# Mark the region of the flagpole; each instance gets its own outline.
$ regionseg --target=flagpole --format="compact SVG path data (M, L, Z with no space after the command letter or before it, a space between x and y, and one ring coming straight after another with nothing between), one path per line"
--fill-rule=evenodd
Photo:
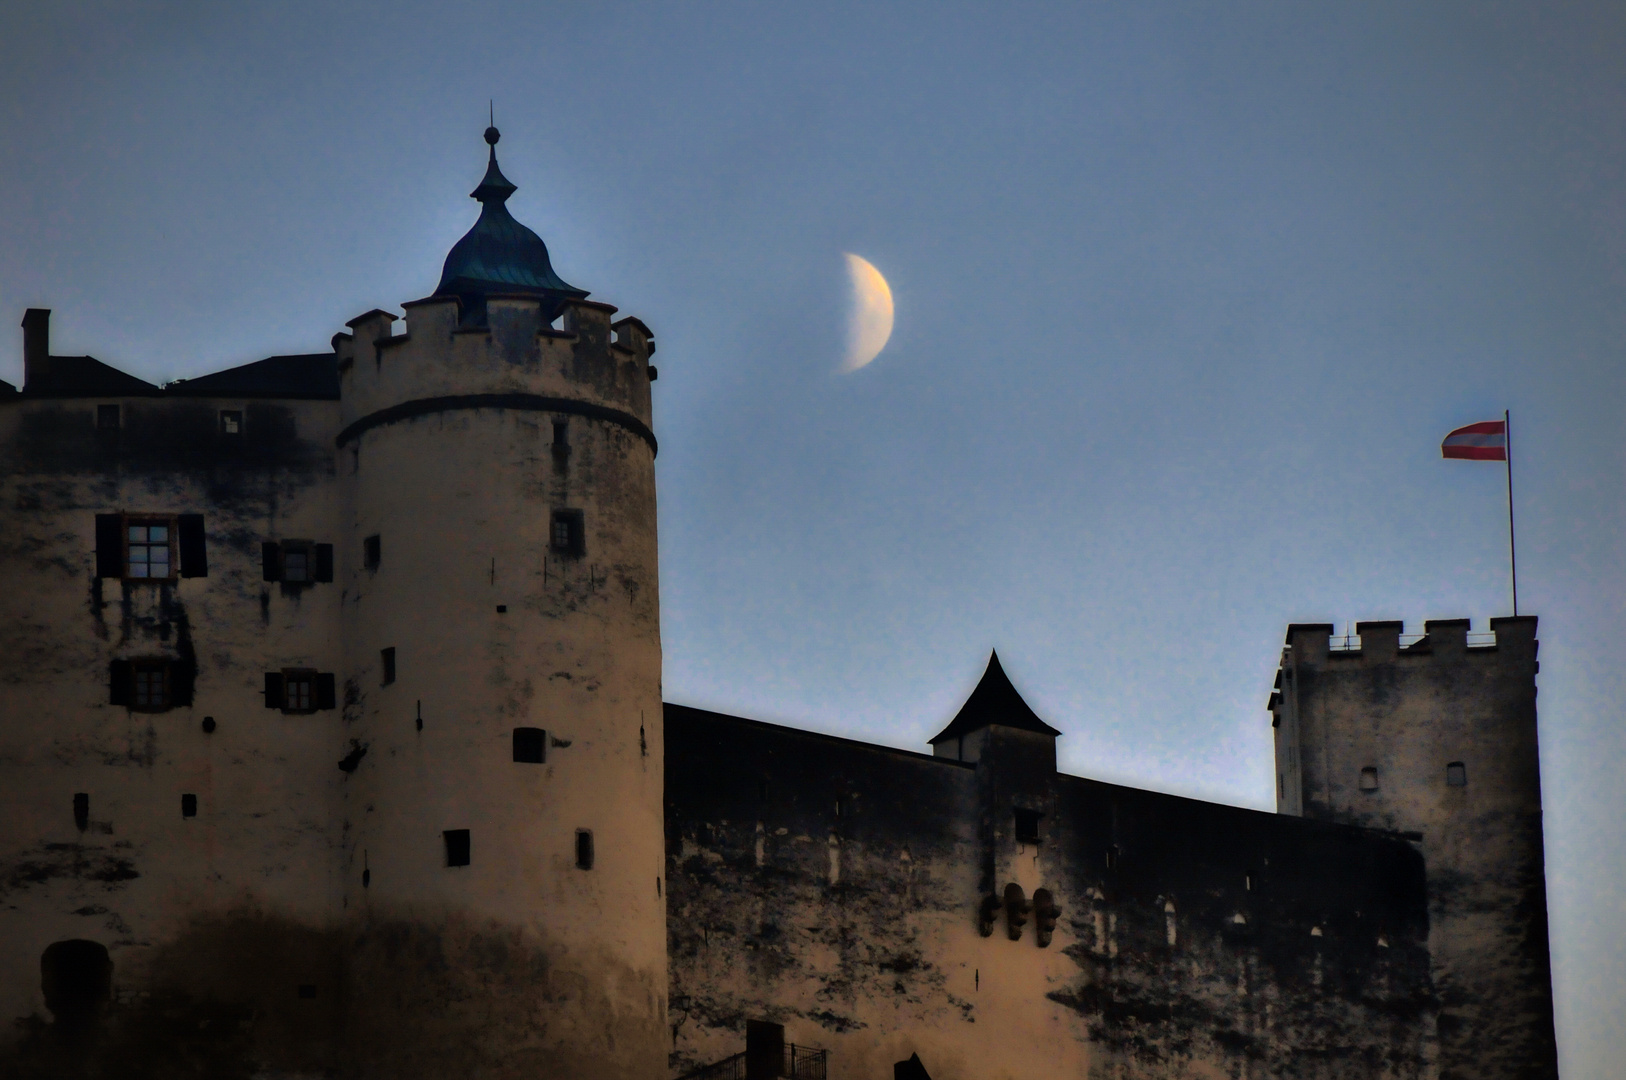
M1510 565L1512 586L1513 616L1518 616L1516 556L1516 541L1515 537L1512 471L1512 450L1510 410L1504 410L1504 435L1506 447L1506 456L1508 499L1510 546Z

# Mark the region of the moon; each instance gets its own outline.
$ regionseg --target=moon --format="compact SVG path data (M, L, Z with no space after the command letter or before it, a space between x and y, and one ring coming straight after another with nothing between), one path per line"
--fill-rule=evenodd
M869 364L883 350L889 339L894 325L894 305L890 287L878 269L862 257L851 253L844 253L852 289L852 308L849 319L847 351L841 369L844 373L855 371Z

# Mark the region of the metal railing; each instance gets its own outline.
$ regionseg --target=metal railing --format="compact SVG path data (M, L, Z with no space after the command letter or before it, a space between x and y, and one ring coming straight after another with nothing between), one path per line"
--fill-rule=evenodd
M775 1075L790 1080L827 1080L828 1050L786 1044L779 1070ZM747 1054L742 1052L683 1074L677 1080L747 1080Z

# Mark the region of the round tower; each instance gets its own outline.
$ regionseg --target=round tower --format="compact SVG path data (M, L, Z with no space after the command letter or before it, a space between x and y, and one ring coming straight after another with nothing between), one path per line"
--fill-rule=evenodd
M404 334L388 312L362 314L336 340L341 382L340 472L344 486L343 613L348 675L342 690L346 746L343 902L351 934L345 995L347 1050L359 1075L398 1077L629 1077L664 1073L667 973L663 867L663 758L650 332L566 283L553 271L545 243L506 209L514 187L496 164L497 129L486 129L490 165L472 196L482 204L479 220L449 254L436 294L407 304Z

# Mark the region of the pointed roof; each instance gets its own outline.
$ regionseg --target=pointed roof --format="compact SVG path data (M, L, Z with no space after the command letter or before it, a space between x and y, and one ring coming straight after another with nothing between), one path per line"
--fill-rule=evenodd
M958 737L994 724L1055 736L1062 734L1041 720L1026 703L1003 670L995 651L991 651L990 661L982 678L956 716L946 728L929 741L934 744L945 739Z
M501 133L494 127L487 127L484 138L490 148L487 172L471 196L483 205L479 219L448 253L435 295L456 295L462 303L464 325L482 325L485 320L485 299L492 294L531 294L554 302L546 316L551 320L567 298L585 298L589 293L568 284L554 272L545 242L533 231L514 219L505 202L518 188L502 174L494 152Z

